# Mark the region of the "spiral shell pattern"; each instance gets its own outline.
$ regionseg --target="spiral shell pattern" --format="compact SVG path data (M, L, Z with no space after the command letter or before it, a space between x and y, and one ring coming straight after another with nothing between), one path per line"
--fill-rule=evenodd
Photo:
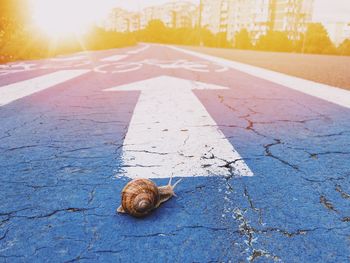
M142 217L146 215L151 211L156 208L160 200L160 196L159 194L158 187L151 180L145 179L137 179L130 182L124 187L121 198L122 200L122 206L125 211L129 214L136 217Z

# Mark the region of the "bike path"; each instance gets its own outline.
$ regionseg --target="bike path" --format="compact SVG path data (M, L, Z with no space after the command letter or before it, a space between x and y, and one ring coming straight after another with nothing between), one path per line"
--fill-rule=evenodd
M343 262L349 260L349 138L350 134L349 109L286 88L280 85L164 47L150 46L119 61L100 62L104 58L120 53L110 51L91 54L90 66L76 64L72 67L64 65L64 69L90 69L91 71L76 78L0 107L0 167L3 190L1 194L0 259L5 262L58 262L81 261L131 262L146 261L169 262L250 262L298 262L302 261ZM178 198L174 198L143 220L114 214L120 202L120 191L129 179L120 176L123 169L122 151L123 142L140 96L138 91L103 92L103 90L160 76L169 76L226 87L230 90L197 90L193 91L227 138L255 175L251 177L237 177L233 171L232 176L186 177L177 189ZM22 80L43 74L43 72L26 71L7 75L7 86L17 79ZM156 179L157 184L165 184L168 179ZM102 67L106 72L95 71Z

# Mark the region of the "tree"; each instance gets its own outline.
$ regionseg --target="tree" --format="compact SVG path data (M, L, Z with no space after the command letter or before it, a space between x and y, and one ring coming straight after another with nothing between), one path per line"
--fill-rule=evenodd
M201 34L201 42L202 42L204 46L211 47L215 47L216 45L216 41L215 36L210 30L206 28L202 28L201 31L200 36Z
M225 48L227 48L231 47L231 46L227 39L227 33L225 32L220 32L215 35L216 43L216 47Z
M234 47L238 49L250 49L253 47L251 38L248 31L245 29L241 29L240 31L235 34L234 41Z
M18 0L0 0L0 29L2 29L5 24L3 22L5 21L14 23L19 26L23 26L28 21L30 17L29 13L28 1Z
M150 42L167 43L169 42L169 36L167 27L164 24L161 20L151 20L148 24L144 31L144 36L145 40Z
M27 19L29 19L29 14L28 10L27 1L19 0L0 0L0 62L7 61L5 60L13 59L18 56L18 52L13 51L19 48L15 46L15 43L23 42L24 36L24 30L26 23Z
M343 55L350 56L350 39L345 39L340 45L338 48L338 51L340 55Z
M260 50L268 51L289 52L293 50L293 43L288 37L287 32L275 31L269 30L266 35L262 35L258 40L257 45L256 43L256 48Z
M198 28L196 29L189 27L184 27L182 28L172 28L168 29L169 35L169 42L174 44L187 45L198 45L199 41L199 37Z
M320 23L310 23L305 34L305 37L303 45L303 50L305 53L324 54L332 54L336 53L336 49L334 45L330 39L326 30L322 24Z

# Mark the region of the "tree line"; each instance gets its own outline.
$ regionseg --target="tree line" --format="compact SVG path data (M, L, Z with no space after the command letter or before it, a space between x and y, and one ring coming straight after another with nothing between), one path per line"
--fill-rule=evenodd
M258 39L253 39L248 30L244 29L236 33L233 41L228 41L226 33L222 33L214 34L207 29L191 28L178 28L180 29L166 27L160 20L155 20L150 22L146 28L138 32L138 40L142 41L186 45L201 45L209 47L245 49L248 50L274 51L279 52L295 52L299 53L320 54L345 55L350 55L350 39L346 39L337 48L332 42L328 35L327 31L321 23L309 23L306 32L297 40L290 40L286 32L276 31L269 30L265 35L261 35Z
M49 37L33 29L28 16L28 7L25 5L26 1L18 0L0 0L0 63L17 60L45 58L61 54L87 50L97 50L123 47L133 45L140 41L145 42L151 42L168 44L189 45L200 45L210 47L231 48L268 51L292 52L320 54L350 55L350 39L345 40L340 46L336 47L332 42L322 24L315 23L309 24L307 31L299 40L295 41L290 40L286 32L270 31L256 39L253 40L250 33L244 28L234 36L234 41L228 41L226 33L222 33L214 34L209 30L205 28L194 28L190 27L184 28L173 28L165 26L163 22L159 20L154 20L150 22L146 28L135 32L126 33L107 31L101 28L96 27L92 29L86 34L78 37L73 35L69 38L57 40Z

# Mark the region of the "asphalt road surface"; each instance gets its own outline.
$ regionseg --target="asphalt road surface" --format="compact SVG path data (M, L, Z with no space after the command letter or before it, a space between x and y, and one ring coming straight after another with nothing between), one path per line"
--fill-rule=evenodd
M132 48L76 54L47 60L20 62L0 66L0 262L270 262L349 262L350 256L350 92L273 73L187 52L171 47L142 44ZM144 219L136 219L126 215L116 214L116 209L120 204L120 193L125 184L133 178L143 177L151 178L159 185L165 185L171 176L183 179L176 189L177 195Z

